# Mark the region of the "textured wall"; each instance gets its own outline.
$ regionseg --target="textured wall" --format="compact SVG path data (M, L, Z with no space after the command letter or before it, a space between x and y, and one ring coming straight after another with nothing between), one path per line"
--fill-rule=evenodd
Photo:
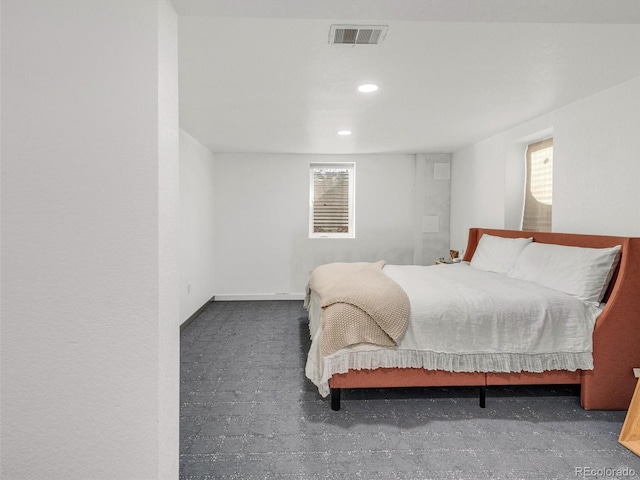
M215 292L217 299L244 295L256 297L278 294L303 295L310 270L323 263L384 260L390 264L432 264L433 260L449 254L449 222L450 180L448 176L440 179L434 177L436 164L448 171L450 154L387 155L303 155L215 154ZM309 203L309 162L356 162L356 239L308 239ZM437 233L422 233L424 216L438 216Z
M414 261L414 212L415 156L398 154L376 155L343 155L215 154L215 195L216 295L244 295L303 294L310 270L323 263L342 261L369 261L384 260L389 263L408 264ZM309 162L356 162L356 204L355 221L356 239L309 239Z
M624 235L635 236L640 235L640 191L637 187L637 180L640 176L640 136L636 134L640 129L640 76L629 81L578 101L472 145L453 154L452 167L452 218L451 241L452 248L465 248L469 227L504 228L519 228L518 214L521 210L522 198L517 192L524 188L523 174L524 150L527 143L554 135L553 217L551 230L558 232Z
M415 191L415 203L414 226L415 230L414 263L427 265L432 264L435 259L449 256L450 198L450 170L451 154L417 154L416 158ZM437 221L437 231L424 232L423 224ZM436 228L426 228L430 230L436 230ZM427 220L423 217L432 217Z
M214 173L214 155L185 131L181 129L180 134L180 242L181 248L180 273L180 318L182 322L187 319L214 295L215 289L214 280L215 276L214 253L215 246Z
M2 414L1 477L6 480L39 479L135 479L178 478L178 355L179 345L176 247L177 165L177 108L176 15L168 0L142 2L126 0L103 2L2 0L2 335Z

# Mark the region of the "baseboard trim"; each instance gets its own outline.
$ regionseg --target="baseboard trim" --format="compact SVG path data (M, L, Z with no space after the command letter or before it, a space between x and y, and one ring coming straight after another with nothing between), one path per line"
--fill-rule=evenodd
M292 294L286 293L288 294L231 294L215 295L215 301L250 301L273 300L304 300L306 294Z
M195 312L180 325L180 330L181 332L202 313L209 303L215 301L216 296L213 296Z

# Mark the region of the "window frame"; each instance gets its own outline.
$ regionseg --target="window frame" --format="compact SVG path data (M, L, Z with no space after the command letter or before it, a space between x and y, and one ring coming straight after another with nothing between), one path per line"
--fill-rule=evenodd
M311 162L309 165L309 238L321 238L344 239L355 238L355 194L356 172L356 166L355 162ZM348 191L348 213L347 232L315 232L314 227L315 223L314 204L315 187L316 187L314 174L317 169L331 169L333 168L348 171L349 180Z

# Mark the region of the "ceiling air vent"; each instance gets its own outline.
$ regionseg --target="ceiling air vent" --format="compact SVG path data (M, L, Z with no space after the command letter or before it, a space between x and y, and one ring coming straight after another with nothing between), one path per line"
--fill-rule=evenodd
M388 27L377 25L332 25L330 31L329 40L329 44L357 45L372 45L381 44L385 37Z

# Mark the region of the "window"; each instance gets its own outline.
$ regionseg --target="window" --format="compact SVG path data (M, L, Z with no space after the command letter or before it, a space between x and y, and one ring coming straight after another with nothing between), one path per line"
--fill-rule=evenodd
M327 163L323 164L310 164L310 238L355 238L354 221L355 163Z
M522 230L527 231L551 231L552 211L552 190L553 168L553 139L550 138L533 144L528 145L526 153L526 187Z

